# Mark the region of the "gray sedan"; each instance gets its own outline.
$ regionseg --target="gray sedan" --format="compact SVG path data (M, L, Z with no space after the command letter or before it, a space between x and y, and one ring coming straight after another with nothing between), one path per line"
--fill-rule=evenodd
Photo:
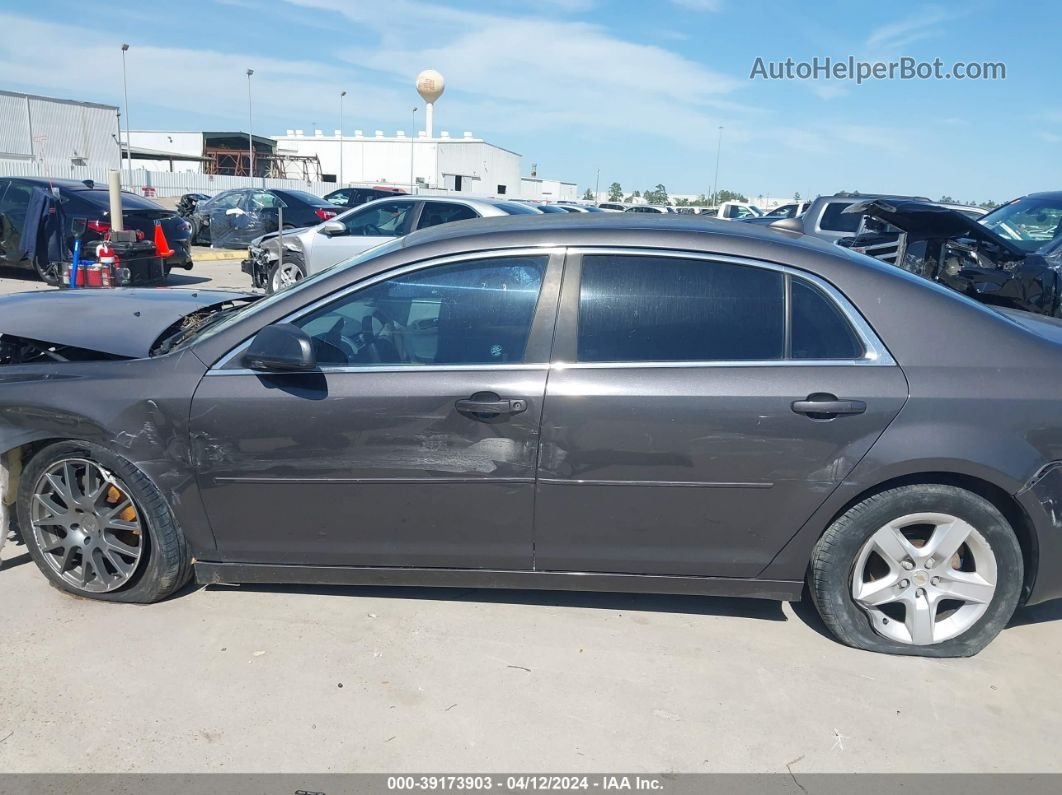
M565 215L444 225L400 238L267 298L181 290L33 293L0 298L0 506L15 505L13 523L44 576L63 591L112 602L151 602L170 596L194 575L202 583L274 582L607 590L798 599L806 589L833 635L850 646L883 652L941 657L973 655L1002 630L1018 606L1062 596L1062 366L1062 330L1047 318L990 308L876 260L796 235L698 218Z

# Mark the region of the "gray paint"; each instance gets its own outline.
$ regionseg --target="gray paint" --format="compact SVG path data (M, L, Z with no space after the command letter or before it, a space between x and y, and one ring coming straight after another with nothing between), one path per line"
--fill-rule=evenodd
M1062 473L1043 467L1062 459L1062 371L1057 341L952 292L860 255L772 230L695 218L570 215L455 223L409 236L363 264L337 269L274 299L184 351L148 360L9 366L0 369L0 452L36 439L85 438L109 445L143 468L168 497L195 553L220 578L381 582L388 573L365 567L405 567L396 582L438 582L437 569L609 572L615 588L719 593L795 596L814 541L850 500L895 478L970 477L1008 494L1031 525L1035 559L1030 602L1062 595ZM896 365L788 366L572 367L573 293L556 278L563 257L566 280L578 271L578 249L614 247L687 251L756 260L817 275L857 307ZM441 258L528 247L552 251L550 287L537 309L529 368L438 368L264 376L229 370L203 375L262 327L365 278ZM496 426L455 415L453 399L484 389L529 400L530 409ZM790 412L788 403L815 390L866 401L868 412L821 423ZM558 576L535 580L547 587L605 587L605 579ZM4 313L0 332L23 333Z

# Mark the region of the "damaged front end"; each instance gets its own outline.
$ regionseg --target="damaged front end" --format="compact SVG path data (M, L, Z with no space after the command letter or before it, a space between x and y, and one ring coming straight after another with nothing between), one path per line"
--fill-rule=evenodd
M253 287L264 290L267 286L271 271L280 259L280 242L282 237L284 245L284 260L303 263L303 248L297 232L304 230L285 231L282 235L276 232L261 236L251 241L248 247L248 257L241 262L241 270L251 276Z
M853 205L843 211L862 214L868 219L861 234L839 241L840 245L882 260L922 277L936 281L983 303L1053 316L1062 316L1062 269L1058 251L1051 255L1028 250L956 210L917 201L895 201L880 199ZM867 225L879 227L867 232Z

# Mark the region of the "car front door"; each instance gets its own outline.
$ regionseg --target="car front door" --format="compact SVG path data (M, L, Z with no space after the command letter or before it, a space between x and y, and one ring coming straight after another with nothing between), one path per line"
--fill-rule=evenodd
M872 332L838 293L811 275L761 263L712 259L680 252L596 253L574 256L570 250L544 412L535 523L536 569L751 578L760 572L868 450L907 399L907 381Z
M299 312L291 320L312 338L319 369L310 373L266 373L241 369L240 355L204 377L192 404L191 425L202 495L223 561L370 566L459 567L523 570L531 569L533 496L541 414L560 278L561 257L536 252L481 255L424 264L376 278Z
M0 261L7 265L16 266L21 263L24 252L21 241L23 230L32 193L32 185L18 180L0 180L0 243Z
M396 200L370 203L332 219L345 225L342 232L330 232L319 226L311 238L306 262L308 273L312 274L357 255L379 244L407 233L412 229L416 209L420 202L413 200Z

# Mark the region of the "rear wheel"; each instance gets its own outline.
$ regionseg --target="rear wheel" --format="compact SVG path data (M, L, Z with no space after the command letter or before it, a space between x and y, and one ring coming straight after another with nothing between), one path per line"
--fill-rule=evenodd
M879 493L852 507L827 530L814 549L808 588L824 622L840 641L858 648L889 653L938 657L970 656L982 650L1006 625L1018 604L1023 578L1023 563L1020 547L1009 523L993 505L978 495L956 487L940 485L912 485Z
M145 474L128 461L99 446L85 442L65 442L46 447L30 460L22 474L18 499L18 515L29 554L51 583L60 589L81 596L103 600L146 603L167 597L187 581L191 573L188 549L164 499Z

